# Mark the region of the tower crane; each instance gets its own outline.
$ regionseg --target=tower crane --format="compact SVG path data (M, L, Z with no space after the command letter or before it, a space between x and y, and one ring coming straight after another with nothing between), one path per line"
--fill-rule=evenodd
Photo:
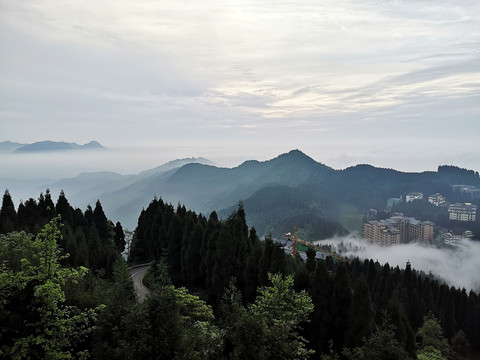
M334 258L339 261L350 263L352 261L339 255L324 249L316 245L306 241L299 239L296 235L297 231L297 227L295 225L293 235L290 233L286 233L285 236L290 239L292 240L292 254L295 258L298 252L298 245L299 243L305 246L312 248L328 255Z

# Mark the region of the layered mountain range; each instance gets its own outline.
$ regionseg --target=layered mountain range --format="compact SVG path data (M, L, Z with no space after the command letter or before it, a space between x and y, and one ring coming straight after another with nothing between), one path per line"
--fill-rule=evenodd
M62 189L73 206L83 208L99 199L109 217L122 222L127 228L134 229L139 214L155 196L175 205L182 204L187 208L207 215L214 210L222 217L227 217L239 202L243 202L249 225L255 227L260 235L270 232L275 235L291 231L295 225L305 232L304 237L319 239L360 229L363 214L370 208L383 209L389 197L398 197L410 191L422 192L427 195L439 192L447 196L452 193L451 184L466 184L480 187L480 179L477 172L450 166L440 166L437 172L407 173L365 165L359 165L342 170L336 170L317 162L297 149L272 159L262 162L251 160L233 168L216 167L211 161L201 158L191 158L176 160L156 168L133 175L125 175L109 172L83 173L76 177L45 184L33 190L30 196L35 197L48 187L54 195Z
M58 142L48 140L44 141L35 142L30 144L25 144L14 142L8 141L0 142L0 151L5 152L22 153L45 152L51 152L73 150L80 150L105 149L99 142L95 141L91 141L83 145L78 144L73 142Z

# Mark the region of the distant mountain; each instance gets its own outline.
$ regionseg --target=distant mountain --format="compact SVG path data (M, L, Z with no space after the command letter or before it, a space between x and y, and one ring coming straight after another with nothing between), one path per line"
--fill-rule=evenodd
M8 141L2 141L4 142L0 142L0 152L12 152L19 148L20 147L24 146L25 144Z
M445 196L448 201L466 201L458 194L454 193L451 185L458 184L472 185L480 188L480 178L477 172L452 166L440 166L436 172L406 173L390 169L376 168L370 165L358 165L342 170L335 170L314 160L299 150L292 150L273 159L261 162L249 160L234 168L215 167L211 161L201 158L178 159L135 175L124 175L106 172L82 174L75 178L65 179L43 186L35 195L49 187L53 193L62 189L73 205L83 208L99 199L108 217L122 222L125 227L132 229L136 227L139 214L157 196L174 205L183 204L188 208L207 215L214 210L222 217L227 217L241 200L244 204L249 225L255 226L260 236L270 232L276 236L297 227L314 240L331 236L361 229L363 216L369 208L385 210L387 198L402 196L409 192L422 192L426 196L438 192ZM470 201L480 205L480 199Z
M207 215L215 209L222 216L227 216L241 200L244 204L249 224L255 226L260 235L271 232L275 235L297 226L310 233L315 240L334 233L340 234L345 233L345 227L351 230L360 230L363 215L368 208L384 209L388 198L401 196L407 192L416 191L423 192L426 196L438 192L453 199L451 184L466 184L480 187L479 175L463 169L448 171L440 166L439 172L405 173L390 169L375 168L369 165L359 165L342 170L336 170L317 162L297 149L268 161L247 161L235 168L219 168L214 166L195 163L191 163L158 175L146 176L124 188L103 194L100 199L105 208L109 209L109 216L116 218L130 228L135 227L139 212L156 196L175 205L179 202L189 208Z
M128 204L138 198L142 198L144 192L149 195L143 200L147 205L155 193L154 186L151 191L145 189L137 193L134 191L130 199L128 194L116 199L113 198L108 194L115 193L122 188L124 192L129 193L130 185L135 184L132 188L138 187L142 188L143 183L147 189L151 182L155 183L155 178L171 171L175 171L182 166L189 163L201 163L214 164L210 160L203 158L186 158L171 161L166 164L157 167L137 174L124 175L113 172L101 172L83 173L75 177L56 180L39 179L26 181L17 179L0 178L0 188L4 189L8 188L14 198L26 200L30 197L37 198L40 192L44 192L48 188L54 196L63 190L72 205L83 209L89 204L93 206L97 199L101 199L106 198L113 209L121 208L125 203ZM133 219L136 219L142 207L141 205L136 214L130 215L132 211L127 209L125 212ZM111 210L104 206L107 212ZM125 217L121 217L122 221Z
M105 149L100 143L96 141L92 141L86 144L82 145L77 144L77 143L57 142L46 140L48 141L42 141L20 146L14 150L15 153L38 152L44 152L61 151L74 150L101 149Z
M149 170L143 171L139 173L139 177L144 178L157 174L161 173L177 168L179 168L187 164L196 163L215 166L215 163L207 159L200 157L196 158L192 157L193 158L185 158L173 160L167 163Z
M269 186L286 186L290 188L295 188L301 184L314 183L321 184L334 174L335 170L316 162L312 159L298 150L295 150L266 162L248 161L235 168L221 168L209 165L194 163L187 164L176 170L171 170L159 175L148 176L130 185L126 188L103 194L101 200L104 208L110 209L109 216L120 219L128 227L134 227L139 213L151 200L155 195L173 204L181 203L194 210L207 214L214 210L224 209L236 205L238 201L247 199L260 189Z

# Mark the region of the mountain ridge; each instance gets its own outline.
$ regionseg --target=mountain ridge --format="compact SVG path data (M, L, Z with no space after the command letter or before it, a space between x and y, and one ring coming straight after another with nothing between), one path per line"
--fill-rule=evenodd
M102 149L106 149L97 141L91 141L83 145L78 144L73 142L57 142L49 140L35 142L34 143L23 145L15 149L12 153L39 152L53 152L57 151L80 150L91 150L95 149L97 150Z
M438 192L444 195L452 195L452 184L465 184L480 187L480 178L475 171L449 166L439 165L439 171L409 173L361 164L341 170L336 170L316 161L299 150L293 150L266 161L248 160L233 168L217 167L209 159L199 158L178 159L134 175L106 173L102 183L102 173L80 174L77 178L65 179L56 182L54 190L59 191L62 187L72 204L83 207L100 199L107 214L129 228L135 227L137 215L156 196L172 204L180 203L195 211L207 214L214 210L222 214L240 201L245 202L250 225L256 226L260 234L272 228L277 229L292 228L307 220L317 225L313 232L320 235L322 227L326 230L336 228L339 233L343 233L343 221L355 220L346 228L357 229L363 213L370 208L384 210L387 198L399 197L408 192L417 191L428 195ZM81 180L92 182L82 188L74 183ZM267 207L272 216L264 213Z

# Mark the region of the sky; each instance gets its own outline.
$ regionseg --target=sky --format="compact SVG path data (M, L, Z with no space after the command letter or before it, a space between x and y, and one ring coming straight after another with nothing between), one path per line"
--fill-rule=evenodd
M222 1L106 0L100 1L0 0L0 140L27 143L46 140L84 143L95 139L111 150L89 159L46 159L41 167L65 170L75 160L75 170L112 170L124 173L141 171L177 158L203 156L222 166L235 166L248 159L266 160L293 149L300 149L315 160L337 169L363 163L405 171L435 170L438 165L450 164L480 171L480 2L476 0L441 0L393 1L372 0ZM14 175L31 164L28 159L0 154L0 171Z

